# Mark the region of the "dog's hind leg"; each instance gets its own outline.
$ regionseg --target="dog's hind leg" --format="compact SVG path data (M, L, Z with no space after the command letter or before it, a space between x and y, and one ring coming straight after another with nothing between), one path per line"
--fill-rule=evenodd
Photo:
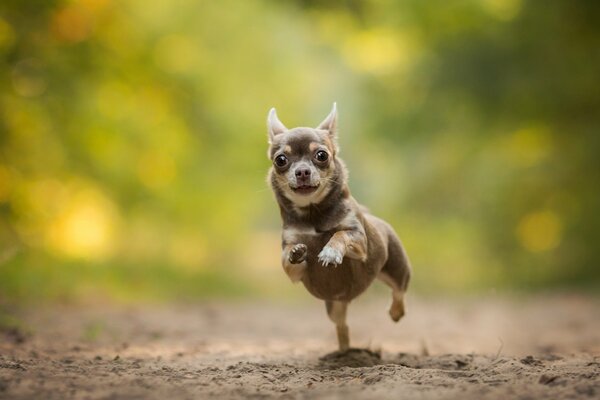
M349 330L346 321L347 308L348 302L327 300L325 301L327 313L331 321L335 323L336 327L339 346L339 350L342 351L349 349Z
M394 234L390 234L388 245L388 259L382 269L378 274L378 278L387 284L392 290L392 303L389 310L389 315L394 322L398 322L403 317L405 313L404 295L407 289L410 278L411 271L409 261L400 241Z

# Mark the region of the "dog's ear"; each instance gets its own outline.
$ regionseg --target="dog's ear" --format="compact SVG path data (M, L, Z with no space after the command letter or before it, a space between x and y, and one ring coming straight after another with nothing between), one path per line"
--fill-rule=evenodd
M325 119L317 128L318 129L325 130L329 132L330 135L334 140L337 135L337 116L338 116L336 103L334 101L332 109L329 115Z
M331 112L329 114L317 128L318 129L327 131L333 145L334 152L339 152L339 147L337 141L337 129L338 131L337 123L338 115L336 102L334 102Z
M279 134L283 133L288 130L280 120L278 119L275 108L272 108L269 112L267 120L268 133L269 137L269 143L272 143L275 136Z

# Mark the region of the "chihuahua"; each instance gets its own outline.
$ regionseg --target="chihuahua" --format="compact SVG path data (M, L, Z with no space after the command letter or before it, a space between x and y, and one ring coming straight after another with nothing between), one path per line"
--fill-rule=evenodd
M347 350L350 344L346 315L348 303L366 290L376 277L392 288L392 303L388 313L396 323L405 314L404 297L410 278L411 270L405 250L393 229L388 223L372 215L351 196L347 182L347 170L342 160L338 157L339 149L337 143L337 108L334 102L332 111L317 128L300 127L289 129L279 120L274 108L268 113L269 157L272 163L267 179L273 190L280 209L283 224L282 241L282 267L293 283L301 281L309 292L316 297L325 301L327 314L336 327L340 351Z

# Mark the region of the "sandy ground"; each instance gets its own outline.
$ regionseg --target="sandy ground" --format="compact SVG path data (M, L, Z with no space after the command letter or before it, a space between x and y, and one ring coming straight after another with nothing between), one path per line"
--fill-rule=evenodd
M332 352L336 346L333 326L326 318L323 305L317 301L300 304L265 302L132 307L46 308L19 313L31 331L24 336L13 330L0 334L0 398L13 399L186 399L199 398L380 399L497 399L575 399L600 398L600 300L572 295L511 299L496 297L456 300L446 299L428 300L408 297L408 315L398 324L393 324L386 314L388 300L375 297L360 299L350 307L349 323L354 349L344 354Z

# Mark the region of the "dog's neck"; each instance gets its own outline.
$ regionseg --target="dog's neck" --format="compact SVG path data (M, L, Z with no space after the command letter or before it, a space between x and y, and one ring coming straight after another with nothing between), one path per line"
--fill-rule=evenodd
M331 226L342 220L346 212L344 205L344 200L350 197L349 188L347 184L347 176L343 163L336 159L335 161L336 165L335 173L331 179L327 181L327 192L318 203L311 203L303 207L299 206L289 199L279 190L275 190L276 198L279 205L284 227L292 225L308 225L314 227L318 230L322 229L327 230Z

